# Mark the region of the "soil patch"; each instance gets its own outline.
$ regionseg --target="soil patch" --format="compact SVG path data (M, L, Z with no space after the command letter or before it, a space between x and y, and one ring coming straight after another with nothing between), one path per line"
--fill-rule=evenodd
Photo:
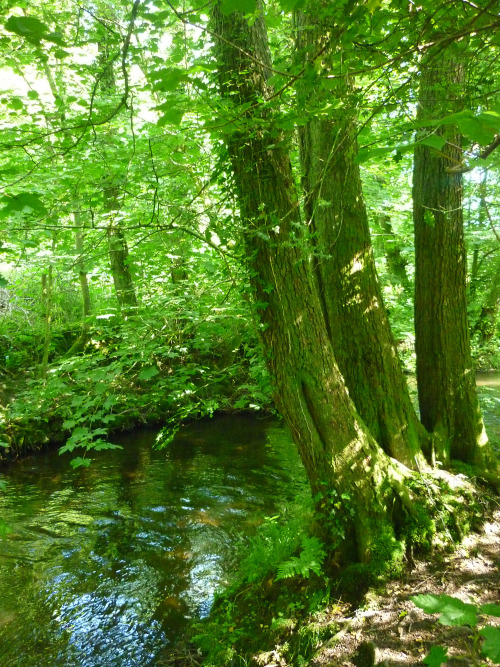
M364 606L351 613L338 618L333 615L326 621L339 623L341 630L324 646L310 663L310 667L370 667L373 663L396 667L400 665L420 665L433 644L448 647L449 666L474 664L472 657L473 647L473 633L470 628L444 626L436 622L439 614L427 615L408 599L413 595L426 593L450 595L472 604L500 603L500 510L496 509L489 521L485 523L481 532L469 535L452 555L440 555L436 561L420 562L400 579L386 584L384 589L369 593ZM500 625L500 618L488 617L488 625ZM278 667L281 663L268 662L266 667ZM481 665L493 664L485 659L481 659Z

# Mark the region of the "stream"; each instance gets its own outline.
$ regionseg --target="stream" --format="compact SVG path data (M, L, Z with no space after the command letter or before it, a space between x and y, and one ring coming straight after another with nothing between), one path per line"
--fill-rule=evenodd
M225 583L248 546L248 540L264 517L276 513L278 506L294 501L308 486L293 443L278 421L247 416L230 416L186 426L165 451L153 449L156 431L141 430L114 439L125 449L99 453L89 468L71 469L68 457L51 450L15 463L3 478L8 481L6 491L0 494L0 516L12 531L0 539L0 664L4 667L97 667L154 665L162 650L193 616L204 617L211 607L215 590Z
M60 456L55 449L18 461L5 472L6 490L0 493L0 517L11 531L0 537L0 666L5 667L143 667L161 664L161 654L192 617L203 617L209 612L216 589L227 583L239 560L248 550L249 539L263 520L307 492L306 478L294 446L280 421L246 415L217 417L184 427L164 451L152 447L158 431L142 429L113 439L125 449L98 453L89 468L71 469L68 455ZM500 453L500 373L478 375L478 390L488 432L496 451Z

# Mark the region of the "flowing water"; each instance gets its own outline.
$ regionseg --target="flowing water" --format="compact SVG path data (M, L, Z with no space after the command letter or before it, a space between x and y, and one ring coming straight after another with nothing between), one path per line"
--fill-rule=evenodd
M70 469L67 457L51 451L17 462L6 472L7 488L0 496L0 516L12 531L0 539L0 666L5 667L123 667L157 665L159 654L190 617L207 615L216 589L224 583L247 548L248 539L264 516L274 513L278 505L291 502L306 489L305 477L292 442L280 423L235 416L223 417L186 427L164 451L153 450L156 431L135 432L117 440L125 449L98 454L89 468Z
M207 615L216 589L225 583L248 546L248 539L264 516L274 513L279 505L292 502L308 488L296 451L282 425L272 420L230 416L185 427L165 451L154 450L155 431L138 431L117 440L125 449L99 454L89 468L70 469L68 458L52 450L16 463L6 471L7 490L0 494L0 516L13 531L0 538L0 667L144 667L162 663L158 656L191 617ZM500 373L478 376L480 400L491 439L500 454Z

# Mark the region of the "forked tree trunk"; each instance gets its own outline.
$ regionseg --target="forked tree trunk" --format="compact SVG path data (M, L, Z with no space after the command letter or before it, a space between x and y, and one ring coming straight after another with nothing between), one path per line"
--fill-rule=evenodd
M459 163L461 159L461 136L453 126L438 130L437 135L446 137L446 142L440 152L421 144L415 148L413 193L415 236L415 317L418 395L422 422L429 432L437 435L437 456L446 465L450 459L458 459L485 469L494 464L477 399L474 373L471 358L466 296L466 254L464 245L461 174L447 172L447 168ZM450 112L464 82L464 68L444 53L430 53L423 65L420 80L419 104L417 117L419 121L442 117Z
M272 114L265 111L259 101L271 92L267 84L270 59L264 20L260 17L250 26L238 12L225 17L217 6L213 12L214 31L223 39L216 40L214 50L217 61L220 91L227 105L234 106L233 133L225 135L239 198L240 210L243 221L251 283L270 370L274 381L276 402L292 433L308 475L313 492L326 495L338 494L337 524L345 531L344 547L364 562L373 558L382 537L396 548L392 505L412 507L402 479L411 472L387 456L377 444L357 414L335 361L308 258L303 246L304 225L301 220L290 160L278 130L272 126ZM329 546L333 548L341 536L332 532Z
M411 401L384 305L375 265L359 169L355 160L357 149L355 111L352 107L352 86L347 75L342 77L335 89L326 91L321 85L304 84L302 102L310 114L310 121L298 129L307 220L313 232L315 257L314 266L324 315L336 359L356 409L384 451L411 468L424 463L420 446L430 444L430 439L419 421ZM315 6L307 5L311 15L297 14L297 46L308 62L319 52L325 72L338 74L337 67L347 68L345 59L334 61L332 28L318 22L324 0L320 0ZM327 114L322 111L327 103L336 110Z

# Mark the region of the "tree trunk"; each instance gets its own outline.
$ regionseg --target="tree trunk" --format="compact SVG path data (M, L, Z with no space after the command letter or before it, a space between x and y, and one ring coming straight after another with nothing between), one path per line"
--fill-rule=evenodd
M51 325L52 321L52 291L53 285L52 267L49 263L48 272L43 274L41 279L42 285L42 303L44 311L45 325L45 332L42 358L40 371L42 378L46 377L49 359L51 339L52 337L52 329Z
M103 190L104 210L110 214L110 220L107 231L110 266L116 295L122 314L127 315L133 314L137 308L137 300L131 271L129 265L128 249L124 233L120 223L115 221L112 216L112 211L119 211L119 189L113 182L113 174L108 174ZM100 88L104 95L113 95L116 91L116 82L113 69L113 62L109 57L109 45L105 38L99 45L99 61L103 70L100 82Z
M111 220L108 225L107 231L110 266L117 299L121 310L123 314L128 315L133 314L137 308L137 300L132 275L130 271L128 249L123 230L120 225L113 220ZM110 213L118 209L118 191L116 187L110 186L104 188L104 209Z
M302 222L289 158L284 145L284 138L272 124L272 113L262 101L271 91L267 83L270 61L264 20L260 17L250 26L237 12L225 17L217 6L213 12L214 31L223 39L216 39L215 46L220 90L226 105L234 110L232 132L225 135L239 200L247 251L248 265L256 311L271 373L274 380L277 404L292 433L308 475L313 492L339 501L336 517L331 517L330 548L337 546L344 534L343 549L365 562L376 557L378 543L382 538L395 549L400 548L393 532L392 504L411 506L403 481L404 476L412 473L388 457L377 444L357 414L335 361L307 254L304 250L305 227Z
M406 268L408 264L407 260L403 257L400 245L392 227L391 220L388 215L381 215L379 218L379 223L384 235L384 251L388 269L390 276L390 282L394 285L401 285L407 295L413 296L413 288L408 277Z
M78 273L81 293L82 297L82 327L79 335L64 356L67 357L83 352L87 343L89 338L90 324L89 319L92 312L90 291L87 274L83 257L84 249L84 232L80 229L75 230L75 251L77 256L76 263L76 269ZM75 226L83 228L83 217L81 213L77 208L79 204L76 199L74 203L75 209L73 216Z
M308 80L303 89L302 104L307 107L311 120L299 129L299 141L305 196L305 211L314 239L314 267L324 315L336 359L356 409L384 451L411 468L423 462L420 446L431 443L413 408L384 305L376 271L359 169L355 161L357 150L355 111L352 106L352 87L346 74L334 91L326 91L320 84L312 87ZM332 49L327 45L333 42L330 28L321 25L316 18L298 14L297 46L310 59L321 51L322 65L330 74L338 66L345 67L345 61L335 63ZM322 110L327 102L336 109L327 116ZM324 2L319 2L317 16Z
M82 326L82 331L87 332L89 328L89 324L88 319L92 313L91 298L87 274L83 260L84 244L84 235L82 231L79 230L75 232L75 249L78 257L77 266L82 297L82 315L83 319ZM78 225L81 221L81 216L75 214L75 221Z
M492 458L476 394L474 371L471 360L466 294L466 254L464 245L461 174L447 172L447 168L459 163L461 159L461 138L456 128L449 127L437 130L436 135L445 137L446 142L440 151L421 144L415 148L413 193L415 236L415 316L418 394L422 422L428 431L438 436L436 454L443 463L456 459L486 468ZM445 116L453 107L464 81L464 68L445 54L436 52L429 55L422 67L417 117L419 121Z

